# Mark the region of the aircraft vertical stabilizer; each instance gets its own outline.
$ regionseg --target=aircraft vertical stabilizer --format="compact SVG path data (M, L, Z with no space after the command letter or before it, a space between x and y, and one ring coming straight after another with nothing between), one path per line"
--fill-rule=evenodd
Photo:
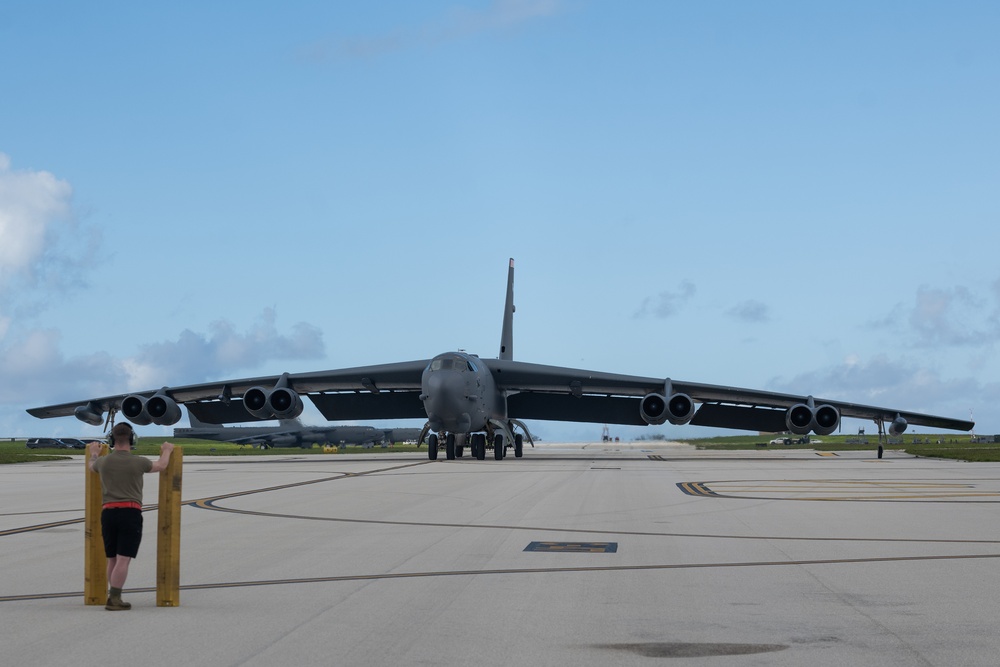
M503 319L499 359L504 360L513 360L513 334L512 330L513 320L513 315L515 310L513 299L514 260L512 257L509 261L506 298Z

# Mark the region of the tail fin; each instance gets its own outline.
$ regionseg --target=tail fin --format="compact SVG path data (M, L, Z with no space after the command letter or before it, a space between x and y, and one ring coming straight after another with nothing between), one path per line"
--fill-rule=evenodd
M192 411L188 410L189 423L192 428L205 427L213 427L220 426L217 424L211 424L203 422L196 417Z
M513 315L515 310L513 299L514 260L512 257L509 261L506 298L502 328L499 359L504 360L513 360Z

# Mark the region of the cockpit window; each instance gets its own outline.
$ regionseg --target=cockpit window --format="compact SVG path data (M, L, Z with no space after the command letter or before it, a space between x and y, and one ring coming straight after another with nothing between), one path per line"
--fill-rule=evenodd
M440 357L432 360L429 367L430 371L447 370L456 370L463 371L467 369L471 371L475 372L476 368L472 362L462 357Z

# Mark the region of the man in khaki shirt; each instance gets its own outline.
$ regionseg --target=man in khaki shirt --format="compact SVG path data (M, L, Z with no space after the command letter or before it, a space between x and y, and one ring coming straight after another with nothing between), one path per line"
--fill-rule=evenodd
M102 488L103 506L101 518L102 533L107 559L107 573L110 591L105 609L113 611L131 609L131 604L121 599L121 594L128 572L129 564L137 555L142 535L142 511L143 474L159 472L167 468L174 445L168 442L162 444L160 458L154 462L147 458L130 454L136 438L135 431L129 423L123 422L114 426L111 432L113 448L107 457L100 457L102 442L93 442L88 445L89 469L100 474Z

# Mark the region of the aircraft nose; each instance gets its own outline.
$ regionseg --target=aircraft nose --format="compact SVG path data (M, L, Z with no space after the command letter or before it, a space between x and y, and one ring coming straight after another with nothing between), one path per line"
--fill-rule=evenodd
M459 401L462 394L462 379L453 373L440 371L430 374L427 378L423 393L425 408L428 414L447 420L453 419L463 412Z

